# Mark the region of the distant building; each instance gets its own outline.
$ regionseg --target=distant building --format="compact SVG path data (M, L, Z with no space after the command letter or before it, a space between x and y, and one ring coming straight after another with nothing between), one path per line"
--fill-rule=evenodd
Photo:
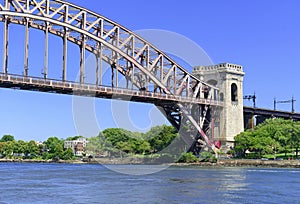
M72 152L77 156L82 156L82 155L85 151L86 146L87 142L86 138L79 138L76 140L69 140L64 142L64 147L65 149L70 148L74 151Z
M42 145L45 143L41 141L35 141L35 142L37 146Z

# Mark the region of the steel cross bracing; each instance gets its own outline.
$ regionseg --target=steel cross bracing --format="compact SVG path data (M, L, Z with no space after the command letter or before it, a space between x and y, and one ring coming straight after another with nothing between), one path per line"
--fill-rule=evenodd
M4 4L0 4L0 20L4 22L3 43L3 71L2 75L6 77L11 75L8 68L9 30L9 23L20 24L25 26L25 34L23 84L27 77L38 77L36 76L30 76L30 69L28 66L29 29L33 28L45 31L45 45L43 78L49 82L48 75L48 42L48 35L53 34L62 38L63 44L62 71L62 82L68 82L67 70L67 41L77 44L80 49L80 70L79 85L85 85L85 60L86 50L94 54L97 62L94 72L96 77L93 85L97 87L103 86L103 81L102 77L103 73L102 61L111 65L111 73L112 71L111 84L111 88L119 88L119 73L125 76L127 82L125 89L137 90L160 95L162 98L169 97L180 99L176 102L169 103L169 101L157 100L155 103L165 114L171 123L180 131L184 122L187 129L193 129L200 133L201 137L209 147L214 147L210 140L203 131L205 120L209 120L206 116L211 106L222 106L222 103L218 101L218 89L203 82L188 72L160 50L126 28L98 14L81 7L59 0L3 0ZM195 105L201 107L199 114L196 118L191 112ZM198 136L193 133L192 137L194 142Z

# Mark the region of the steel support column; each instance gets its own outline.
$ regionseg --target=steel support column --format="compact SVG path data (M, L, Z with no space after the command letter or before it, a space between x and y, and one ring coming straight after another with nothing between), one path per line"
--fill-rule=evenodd
M114 62L111 66L111 85L113 89L115 87L114 80L114 74L116 66Z
M24 54L24 73L23 73L26 78L28 75L28 58L29 42L29 22L28 18L25 18L25 42L24 49L25 47Z
M95 54L96 66L96 74L95 72L96 76L96 80L95 83L97 87L99 84L99 50L97 54Z
M98 50L97 51L98 56L96 56L96 64L97 62L96 73L97 78L96 80L96 84L101 86L103 83L102 79L103 71L103 53L103 47L102 43L98 42L97 47ZM103 21L100 21L99 24L97 32L97 36L100 38L102 38L103 34Z
M119 55L120 54L116 53L116 63L115 61L116 65L116 87L119 87L119 73L117 68L119 65ZM116 45L114 46L119 47L119 28L116 28L115 33L116 37L115 35L116 39Z
M190 81L190 77L187 78L186 89L186 97L189 97L190 93L189 95L190 91L190 86L189 88Z
M48 49L49 39L49 25L47 21L46 23L45 38L45 43L44 58L44 69L43 71L44 79L47 79L48 71L48 53L49 47Z
M134 80L134 75L135 69L134 65L132 65L131 78L131 88L133 91L134 87L134 82L133 84Z
M174 74L173 79L174 83L173 81L174 84L173 87L174 85L173 89L174 95L176 93L177 83L177 74L176 69L174 66L174 71L173 76Z
M85 41L85 37L86 36L82 35L82 41L80 47L80 83L83 84L84 84L84 80L85 64L85 44L86 46Z
M145 55L146 60L144 61L146 61L146 65L145 65L148 71L149 69L150 71L150 66L151 66L149 62L150 62L149 49L149 47L147 47L146 50L146 57ZM149 84L150 80L148 76L146 74L145 77L145 83L147 83L143 86L145 86L147 91L149 91Z
M81 33L81 37L80 54L80 84L84 84L85 72L85 57L86 41L86 35L82 34ZM86 13L84 13L82 14L81 25L81 29L85 30L86 28Z
M118 73L119 75L118 71L117 66L115 66L116 68L115 72L116 76L116 86L118 89L119 85L119 80ZM116 62L116 64L117 64L117 63Z
M65 83L66 80L66 76L67 64L67 28L64 28L63 44L63 66L62 75L62 79Z
M102 47L101 43L98 43L97 50L97 54L95 55L96 59L96 85L102 85Z
M6 15L4 18L4 27L3 31L4 29L3 44L3 73L7 74L8 72L8 36L9 38L8 33L8 27L9 21L8 23L8 18Z
M111 56L112 60L111 69L111 86L114 87L115 87L115 73L114 68L116 64L115 63L115 53L112 49Z
M100 60L99 64L100 62L100 70L99 74L100 80L100 85L104 84L103 83L102 76L103 78L103 61L102 56L103 58L102 54L103 56L103 47L101 43L100 46L100 54L99 52L100 57L99 62Z

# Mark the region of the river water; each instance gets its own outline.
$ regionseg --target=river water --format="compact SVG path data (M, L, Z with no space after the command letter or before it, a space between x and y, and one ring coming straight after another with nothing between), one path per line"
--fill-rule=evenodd
M121 173L111 170L115 166L64 164L12 163L0 163L0 204L9 203L127 203L213 203L221 204L224 203L244 203L300 203L300 169L292 169L254 168L233 168L183 167L170 167L166 169L155 173L144 175L130 175ZM151 166L135 165L116 166L129 172L138 169L145 169L152 168Z

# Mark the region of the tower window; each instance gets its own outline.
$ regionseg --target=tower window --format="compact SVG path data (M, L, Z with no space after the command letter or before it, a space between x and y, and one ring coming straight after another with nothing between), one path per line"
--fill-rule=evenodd
M231 101L234 102L238 100L237 95L237 85L234 83L232 83L231 86Z

